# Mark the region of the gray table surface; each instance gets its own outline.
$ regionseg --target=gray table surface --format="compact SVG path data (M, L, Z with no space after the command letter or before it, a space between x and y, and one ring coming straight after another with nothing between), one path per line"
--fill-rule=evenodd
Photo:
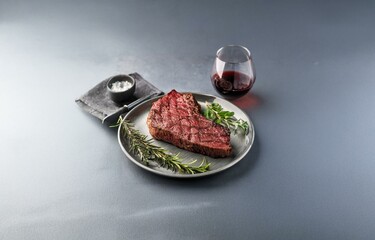
M375 1L97 1L67 1L55 3L48 1L0 1L0 239L292 239L373 239L375 234L375 111ZM252 118L256 131L256 138L250 153L236 166L218 175L201 179L181 180L162 177L142 170L127 159L118 145L116 131L105 126L78 107L73 101L101 80L118 73L138 72L164 91L173 89L216 94L208 78L216 50L226 44L241 44L251 49L257 72L257 80L250 94L234 102Z

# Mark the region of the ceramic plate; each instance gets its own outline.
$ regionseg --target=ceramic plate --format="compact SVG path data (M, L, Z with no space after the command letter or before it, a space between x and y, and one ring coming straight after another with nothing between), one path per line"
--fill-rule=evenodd
M120 126L118 132L118 141L123 151L128 158L137 165L142 168L153 173L170 177L183 178L190 178L206 176L221 172L233 166L244 158L251 148L254 140L255 133L253 124L247 115L239 108L230 102L218 97L210 95L196 93L192 93L201 107L203 111L206 107L206 102L210 103L214 102L218 103L226 110L234 112L236 117L244 120L249 123L249 132L245 137L243 134L231 135L231 143L233 150L231 156L226 158L213 158L203 155L187 151L176 147L168 143L156 140L154 140L154 144L158 145L166 149L172 153L180 153L180 156L183 162L190 162L195 159L198 159L197 164L204 158L211 163L210 170L204 173L190 174L183 174L159 167L158 165L150 161L148 165L143 164L138 157L130 151L127 140L123 135ZM126 114L125 119L134 123L134 127L144 134L152 138L148 130L146 123L146 119L153 102L159 99L161 97L158 97L144 102L136 107Z

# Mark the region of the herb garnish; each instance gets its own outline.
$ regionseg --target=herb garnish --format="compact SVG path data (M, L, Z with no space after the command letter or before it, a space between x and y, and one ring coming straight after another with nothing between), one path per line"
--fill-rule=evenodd
M198 161L194 160L188 163L182 163L179 154L171 154L165 149L161 147L157 146L153 144L153 140L149 138L138 130L134 128L134 124L124 119L120 116L116 125L112 126L115 127L120 126L125 138L128 140L129 147L131 152L137 155L144 164L148 165L149 161L153 161L157 163L161 167L167 168L172 170L176 172L189 174L202 173L208 171L210 164L204 158L198 167L192 165Z
M216 123L228 128L232 132L236 134L238 131L238 129L241 129L245 135L247 135L249 131L249 126L248 122L244 121L245 120L235 118L234 113L235 112L225 111L221 105L217 103L206 103L206 107L207 107L204 112L204 116L208 119L212 120Z

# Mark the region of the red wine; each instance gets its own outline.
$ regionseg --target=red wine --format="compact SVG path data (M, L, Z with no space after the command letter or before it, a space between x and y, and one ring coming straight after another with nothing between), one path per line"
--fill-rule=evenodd
M244 95L250 90L254 83L255 79L243 73L234 71L224 71L221 77L217 72L211 78L212 83L216 89L219 93L225 96L232 97L236 97Z

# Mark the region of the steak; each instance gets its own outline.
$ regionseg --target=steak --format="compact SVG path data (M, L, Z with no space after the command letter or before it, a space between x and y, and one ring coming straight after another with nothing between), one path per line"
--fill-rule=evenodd
M232 149L230 142L230 133L228 129L205 118L200 112L201 108L191 93L181 93L173 90L166 95L162 97L153 103L147 118L147 123L150 133L155 139L164 141L186 150L206 155L212 157L225 157L230 156Z

